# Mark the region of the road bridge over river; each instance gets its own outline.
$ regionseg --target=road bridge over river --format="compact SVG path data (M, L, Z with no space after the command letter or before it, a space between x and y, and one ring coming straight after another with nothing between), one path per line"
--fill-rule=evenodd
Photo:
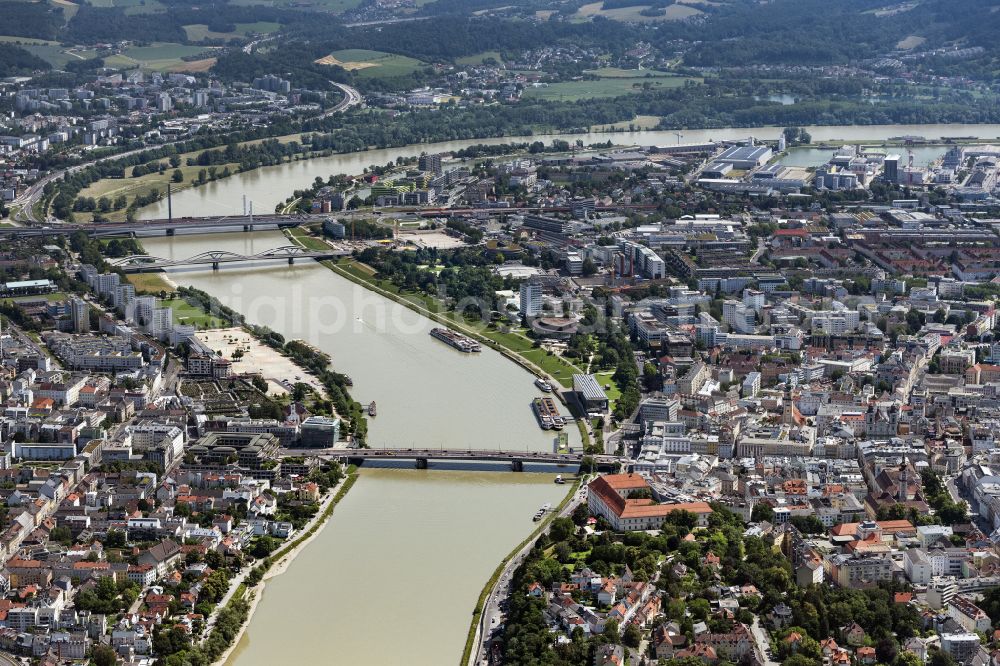
M305 215L273 214L272 215L222 216L210 217L139 220L130 222L116 222L81 224L57 223L49 225L39 225L3 228L0 232L0 236L19 237L30 237L60 235L71 235L81 230L93 237L131 236L141 233L164 233L170 237L179 231L187 233L212 233L220 231L252 231L264 228L280 228L293 227L314 220Z
M608 455L585 455L577 452L571 453L506 450L448 449L410 448L331 448L329 449L291 449L282 451L286 456L317 456L327 459L343 459L355 462L362 462L366 460L414 460L417 468L426 468L429 462L435 460L445 461L496 462L509 463L514 471L522 471L525 463L561 465L580 465L586 457L591 459L597 468L610 468L619 464L620 457Z
M233 232L295 227L304 224L320 222L333 217L343 220L358 218L366 219L372 216L391 216L395 215L433 218L474 215L484 212L500 215L533 213L548 214L571 212L571 207L527 207L491 209L487 208L411 207L406 206L373 210L345 211L320 214L298 213L294 214L238 215L168 218L115 222L80 224L54 222L50 224L34 224L0 229L0 237L33 237L59 235L71 235L80 230L93 237L126 237L135 235L160 233L170 236L177 234ZM625 204L612 206L597 206L595 211L647 210L654 207L646 204Z

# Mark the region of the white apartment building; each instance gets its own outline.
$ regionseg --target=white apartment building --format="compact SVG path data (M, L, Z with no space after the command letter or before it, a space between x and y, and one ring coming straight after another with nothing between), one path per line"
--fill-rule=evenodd
M846 310L838 310L834 311L828 311L816 312L812 317L811 323L813 332L820 332L831 335L839 335L857 329L860 323L860 313L856 311Z
M743 292L743 304L747 307L752 309L758 311L764 307L766 303L765 292L747 288Z
M729 326L731 330L738 333L749 334L754 332L756 325L756 314L754 310L735 300L726 300L723 304L723 321Z
M135 319L140 325L145 326L153 319L153 312L157 306L157 297L149 295L144 295L135 297Z
M961 625L966 631L988 633L992 627L992 623L988 615L972 601L963 596L955 596L948 604L948 615Z
M114 294L114 306L124 312L128 305L133 302L136 296L134 286L130 284L120 284Z
M93 287L100 294L114 294L119 286L120 282L120 276L116 273L103 273L95 276Z
M532 317L537 316L542 313L543 305L543 288L541 284L533 283L529 280L524 282L520 286L520 314L525 317Z
M170 331L172 327L172 307L158 307L153 309L151 314L151 318L146 326L146 331L152 336L158 339L164 338Z
M952 657L956 661L960 664L969 664L978 653L980 646L980 638L976 633L963 633L941 634L941 650Z

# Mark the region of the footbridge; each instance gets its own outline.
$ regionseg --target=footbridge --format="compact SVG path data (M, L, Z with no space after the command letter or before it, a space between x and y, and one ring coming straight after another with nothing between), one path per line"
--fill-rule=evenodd
M214 270L218 270L221 264L285 259L289 265L293 265L296 259L309 259L318 260L336 258L348 253L334 249L318 251L305 249L298 246L282 246L251 255L245 255L223 250L210 250L185 259L174 259L158 257L150 255L134 255L108 261L112 266L120 268L126 273L135 273L161 270L174 267L205 265L211 265Z

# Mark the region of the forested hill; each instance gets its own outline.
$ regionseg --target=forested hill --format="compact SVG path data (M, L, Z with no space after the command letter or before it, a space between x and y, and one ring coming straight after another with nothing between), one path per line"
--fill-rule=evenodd
M16 37L24 37L42 39L55 39L64 22L62 11L44 3L34 3L14 1L0 1L0 14L3 18L3 26L0 34Z
M888 0L775 0L765 3L754 0L725 0L697 5L697 13L688 19L627 23L579 11L589 0L434 0L417 10L426 20L346 28L332 4L286 3L222 0L164 0L148 10L132 11L123 7L98 7L86 2L73 14L51 4L0 0L5 26L0 34L86 44L122 40L188 43L190 36L185 26L206 25L211 33L224 34L240 23L267 22L279 24L284 34L300 43L308 43L317 51L341 49L370 49L406 55L432 63L487 51L512 52L559 43L597 47L614 55L642 41L664 53L682 52L684 64L699 67L720 67L749 65L826 65L851 63L891 53L903 39L918 40L921 51L979 47L983 53L966 54L959 62L949 62L947 54L934 63L944 71L968 71L980 79L1000 78L1000 12L995 0L923 0L917 3ZM604 0L603 9L635 7L664 8L677 0ZM349 11L361 11L372 5L372 0L365 0ZM473 16L499 7L495 15Z
M297 36L329 49L356 48L393 52L432 62L448 61L455 58L491 50L510 52L561 44L584 47L595 46L612 53L624 51L632 47L639 40L654 33L634 26L601 18L583 23L551 21L537 22L520 19L503 19L476 17L444 16L436 19L358 28L331 29L327 26L313 24L299 27L293 32ZM440 35L449 35L443 40Z
M1000 14L995 0L933 0L896 6L881 0L777 0L767 3L734 0L707 8L697 19L636 24L617 22L598 15L585 22L572 14L584 0L572 4L552 3L560 9L547 21L538 21L534 12L543 2L523 0L521 5L505 0L440 0L425 6L423 12L442 12L427 20L345 29L319 22L296 25L292 32L298 37L332 49L363 48L402 54L428 61L442 61L490 50L512 53L535 47L561 44L598 47L614 55L642 41L651 44L662 53L683 52L683 64L700 67L760 65L827 65L850 64L892 53L903 39L919 39L922 50L980 48L984 51L949 62L950 55L926 57L942 70L966 68L975 78L1000 79ZM507 7L502 16L468 16L469 9L493 3ZM649 5L649 0L605 0L615 4Z
M219 33L229 33L237 23L274 22L286 27L291 27L297 24L308 25L318 22L316 15L304 11L263 6L240 6L217 0L209 3L168 5L165 10L145 13L130 12L121 8L83 5L61 34L66 39L73 42L86 44L101 41L125 40L147 42L153 41L186 42L189 38L183 26L195 24L205 24L209 30ZM337 21L332 16L325 16L319 21L335 25Z
M48 63L22 48L14 44L0 43L0 77L7 77L27 74L39 70L46 70L51 67Z

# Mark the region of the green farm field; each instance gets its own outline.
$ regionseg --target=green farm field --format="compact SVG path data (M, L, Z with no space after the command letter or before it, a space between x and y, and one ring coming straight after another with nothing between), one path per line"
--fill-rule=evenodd
M151 46L137 47L130 47L122 53L105 58L105 62L108 67L125 69L137 67L161 72L172 71L180 71L184 69L195 69L196 62L184 61L183 58L209 53L206 47L195 46L172 43L155 43ZM209 58L200 62L205 62L213 59Z
M623 70L616 70L612 75L593 80L567 81L550 84L540 87L527 88L524 92L525 98L555 101L574 101L585 99L616 97L642 92L646 87L653 90L679 87L684 85L686 81L694 79L669 75L632 77L622 76Z
M285 7L293 6L300 9L308 9L316 11L324 11L334 13L341 13L360 6L364 0L231 0L230 4L234 6L252 6Z
M455 60L456 64L465 66L474 65L480 65L491 59L497 62L502 62L502 58L499 51L486 51L481 53L469 56L462 57Z
M252 34L269 34L280 29L280 23L260 21L252 23L235 23L235 30L231 32L216 32L209 30L207 24L193 24L183 26L189 41L198 42L208 39L227 39L240 38Z
M145 14L162 12L166 10L165 5L156 0L91 0L90 4L96 7L124 9L124 13L128 15Z
M320 64L337 65L354 72L359 78L389 78L405 76L425 65L421 61L405 56L376 51L361 49L348 49L334 52L316 62Z

